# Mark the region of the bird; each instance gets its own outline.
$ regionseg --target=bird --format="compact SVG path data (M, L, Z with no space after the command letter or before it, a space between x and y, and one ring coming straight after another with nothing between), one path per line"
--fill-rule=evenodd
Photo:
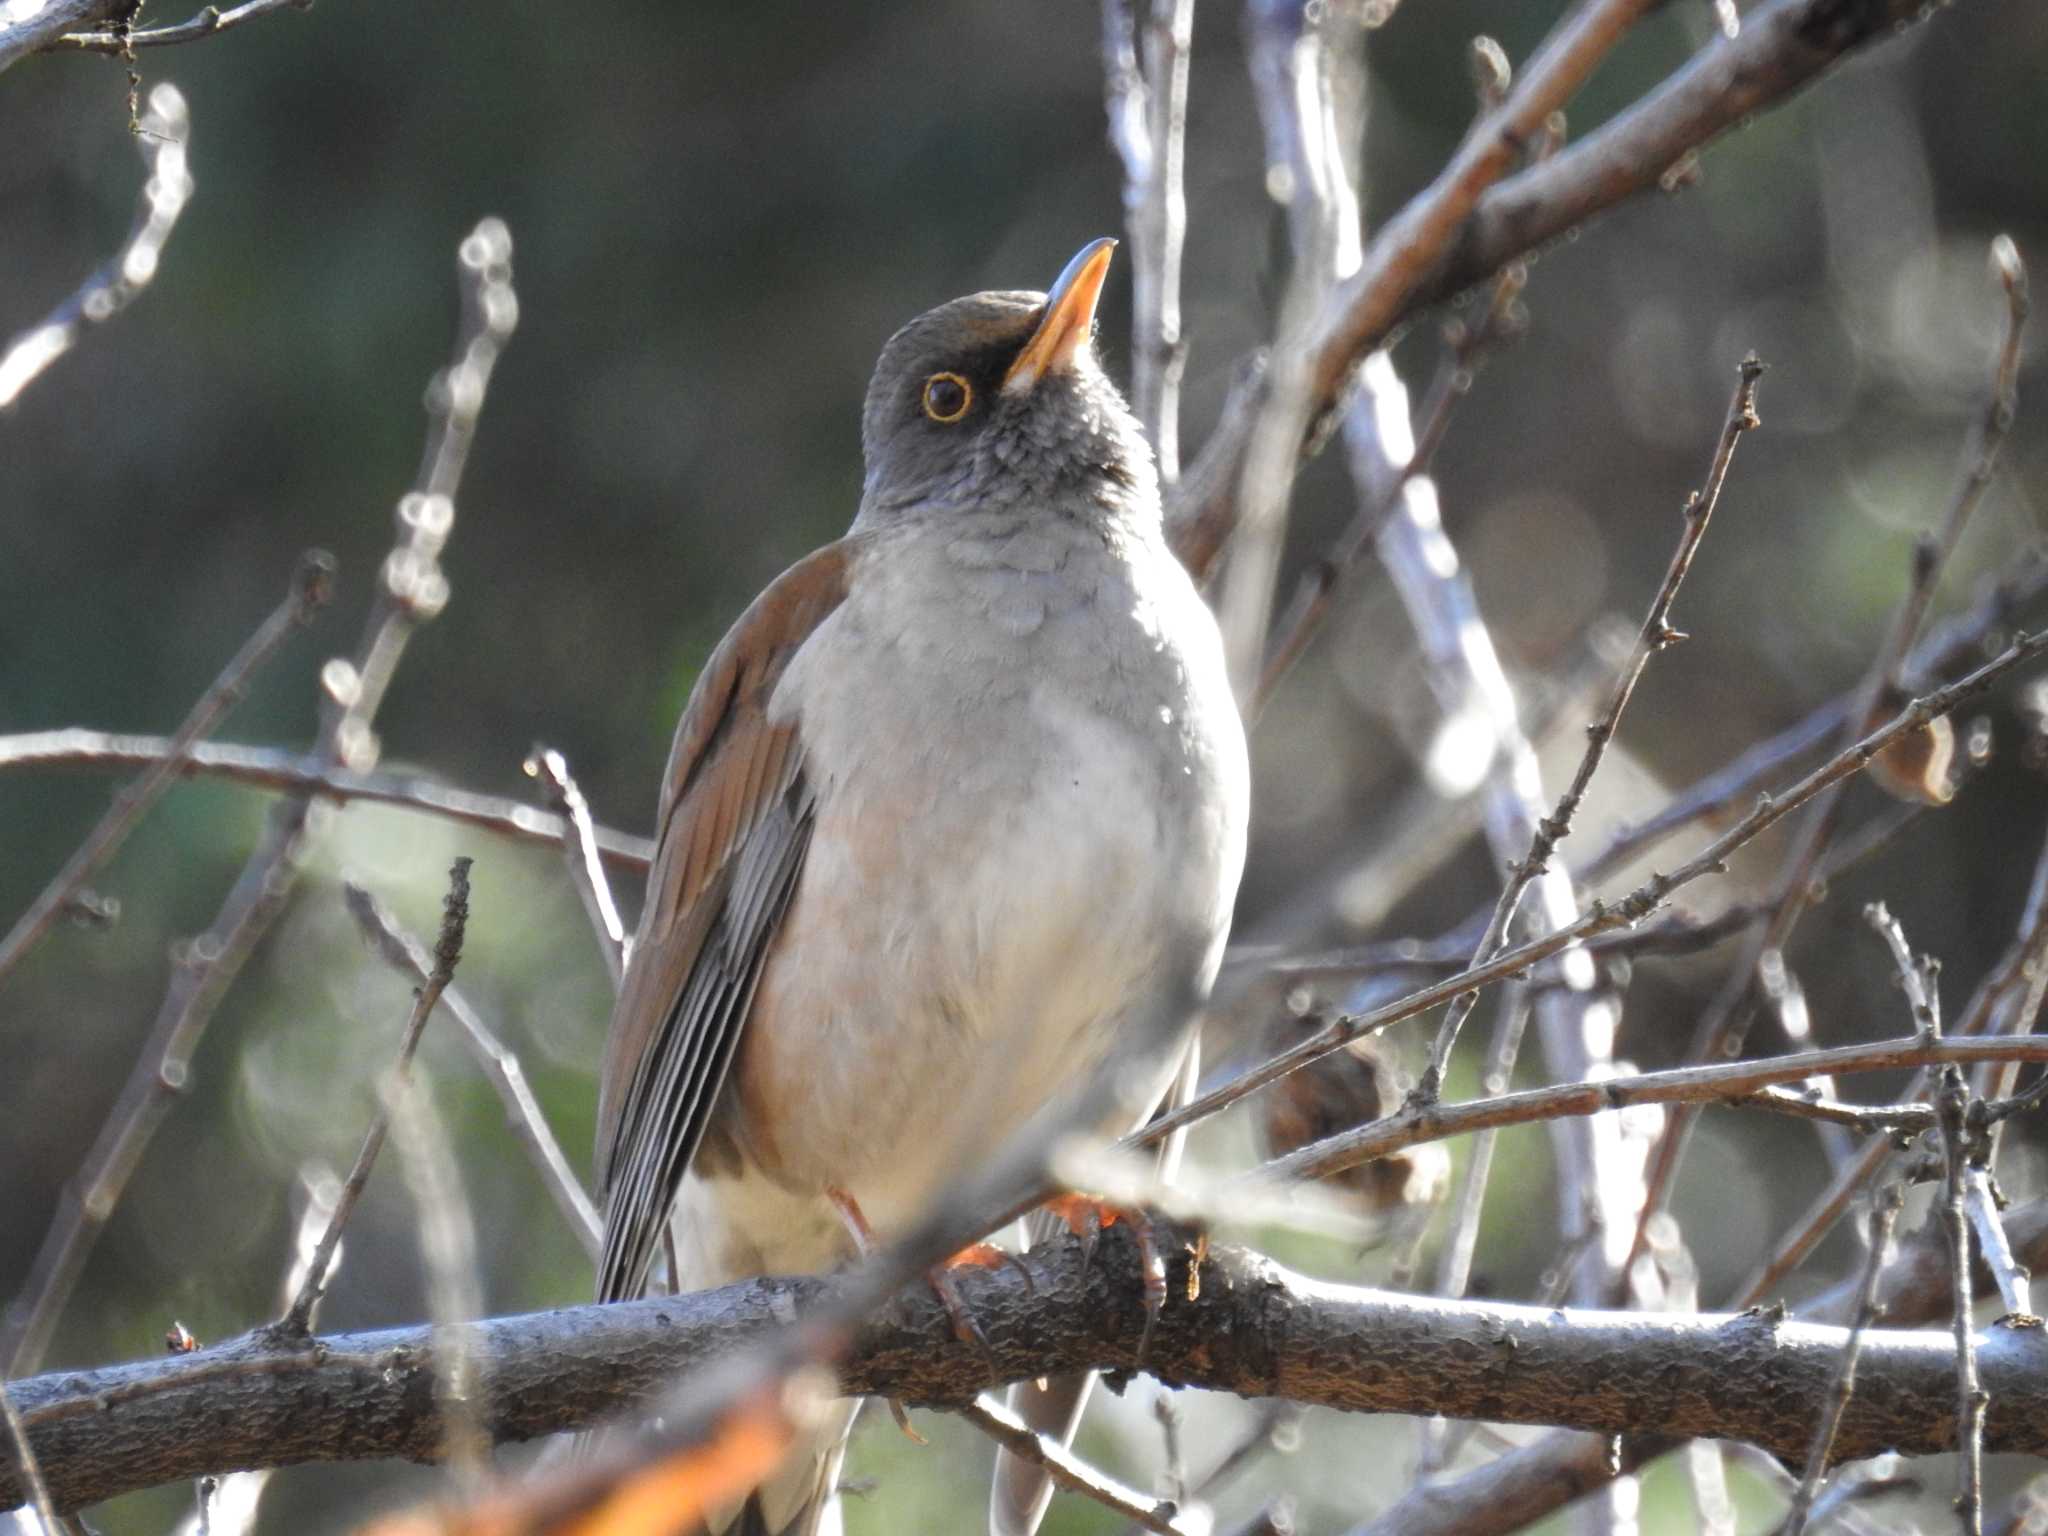
M952 1182L1089 1080L1133 1083L1101 1135L1131 1130L1166 1087L1185 1020L1156 1029L1159 997L1202 999L1220 964L1245 853L1250 785L1245 740L1214 617L1165 540L1159 482L1145 435L1095 354L1096 311L1116 242L1097 239L1077 253L1048 292L989 291L949 301L908 322L884 346L863 403L863 489L848 531L775 578L712 651L683 710L664 776L647 891L609 1028L599 1091L597 1166L604 1221L598 1300L644 1295L664 1253L671 1290L698 1290L758 1274L823 1271L854 1257L856 1225L886 1242ZM712 1511L706 1531L817 1536L840 1529L835 1491L854 1404L845 1404L737 1507Z

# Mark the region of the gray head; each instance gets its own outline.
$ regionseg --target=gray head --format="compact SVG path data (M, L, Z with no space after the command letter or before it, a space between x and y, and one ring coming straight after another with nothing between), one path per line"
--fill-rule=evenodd
M986 292L948 302L908 323L885 345L867 394L862 426L867 475L859 522L879 522L912 507L993 507L1019 501L1076 516L1124 513L1158 518L1158 491L1151 454L1135 419L1093 355L1094 314L1115 242L1104 238L1082 248L1048 294L1017 291Z

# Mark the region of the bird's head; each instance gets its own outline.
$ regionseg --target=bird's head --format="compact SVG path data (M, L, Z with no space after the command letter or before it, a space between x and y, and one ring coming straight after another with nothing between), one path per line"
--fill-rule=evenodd
M1116 242L1100 238L1079 251L1047 294L1024 291L984 292L948 302L907 323L884 347L867 394L862 426L866 473L861 519L876 522L915 508L994 507L1021 502L1079 516L1146 508L1157 517L1157 483L1151 455L1138 424L1094 356L1095 311Z

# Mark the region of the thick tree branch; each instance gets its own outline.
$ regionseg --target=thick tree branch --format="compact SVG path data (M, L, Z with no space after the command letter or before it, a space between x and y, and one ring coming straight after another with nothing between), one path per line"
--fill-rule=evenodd
M1598 1431L1739 1437L1792 1457L1803 1454L1836 1369L1845 1330L1760 1313L1682 1318L1431 1300L1310 1281L1242 1248L1212 1248L1191 1301L1182 1258L1142 1367L1174 1383L1366 1412L1425 1412ZM211 1350L138 1364L24 1379L11 1387L56 1505L72 1509L131 1489L226 1468L379 1457L434 1458L445 1439L436 1404L432 1330L424 1326L290 1344L263 1333ZM480 1422L495 1440L519 1440L584 1426L661 1388L680 1373L750 1346L829 1299L832 1280L760 1278L698 1295L489 1320L463 1329L462 1346L478 1369ZM1059 1240L1027 1258L1029 1277L1006 1269L977 1278L970 1301L990 1347L960 1343L940 1301L915 1286L858 1331L839 1372L845 1390L950 1405L1003 1382L1091 1367L1132 1372L1145 1325L1136 1251L1117 1227L1088 1262L1078 1241ZM1940 1450L1949 1442L1953 1347L1946 1333L1869 1331L1862 1346L1858 1391L1844 1415L1835 1454ZM1992 1328L1979 1339L1979 1368L1992 1395L1986 1449L2048 1453L2048 1341L2036 1330ZM0 1504L23 1497L11 1469L0 1475Z

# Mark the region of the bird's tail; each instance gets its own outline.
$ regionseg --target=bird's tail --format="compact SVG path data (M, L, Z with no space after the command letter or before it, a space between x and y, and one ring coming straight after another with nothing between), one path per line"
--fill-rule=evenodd
M1033 1536L1044 1516L1054 1490L1051 1479L1039 1465L999 1451L991 1491L989 1522L990 1536ZM1010 1410L1031 1428L1062 1446L1071 1445L1095 1379L1094 1372L1081 1372L1037 1382L1020 1382L1009 1389L1006 1400Z

